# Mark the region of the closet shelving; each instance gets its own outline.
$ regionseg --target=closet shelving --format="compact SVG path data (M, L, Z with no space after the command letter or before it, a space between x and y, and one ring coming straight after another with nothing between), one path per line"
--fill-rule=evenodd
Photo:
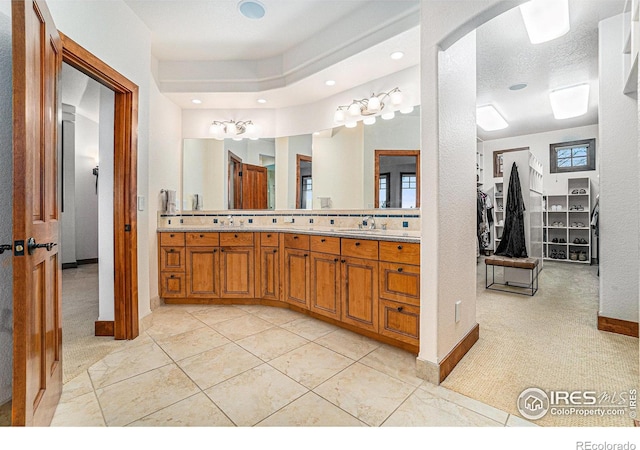
M573 178L567 180L567 193L558 195L547 195L545 201L544 232L544 258L549 260L564 261L586 264L591 264L591 233L590 222L591 184L589 178Z
M638 56L640 48L640 0L626 0L624 8L623 37L623 46L624 78L625 82L624 93L629 94L637 91L638 69Z
M504 228L504 209L505 203L503 185L503 181L499 181L494 183L494 199L493 203L494 209L494 228L493 232L494 242L494 250L497 248L501 239Z
M476 175L477 187L479 188L483 185L484 179L484 154L483 141L478 138L477 137L476 158Z

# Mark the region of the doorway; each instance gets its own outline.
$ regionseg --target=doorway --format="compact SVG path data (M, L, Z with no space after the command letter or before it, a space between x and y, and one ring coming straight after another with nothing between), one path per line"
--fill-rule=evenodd
M313 197L312 159L311 156L296 154L296 209L312 209Z

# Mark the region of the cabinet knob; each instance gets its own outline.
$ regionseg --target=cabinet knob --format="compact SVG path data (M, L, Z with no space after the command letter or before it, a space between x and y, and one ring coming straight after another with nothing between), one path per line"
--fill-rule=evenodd
M271 238L271 234L267 234L266 236L267 238Z
M200 234L199 236L200 238L204 238L204 234Z
M399 272L403 272L403 268L401 267L400 267L396 270Z
M172 248L167 251L170 253L174 253L174 249Z
M322 238L324 239L321 239L322 244L323 243L326 242L326 239Z
M170 237L173 238L174 236L174 234L170 234Z
M173 278L171 279L175 278L175 275L171 275L170 278Z
M224 249L220 249L220 252L224 252Z
M341 262L344 263L347 261L344 259L342 259Z
M360 246L360 242L356 242L355 244L356 248L358 246Z
M334 262L338 262L339 260L340 259L336 258L335 257Z
M402 250L403 248L403 246L402 245L398 245L397 248L398 250Z
M293 236L293 239L298 239L298 236Z
M273 253L277 253L277 249L275 249L274 248Z
M214 248L213 253L217 253L217 249L215 249Z
M238 238L238 234L234 234L234 237L237 238Z
M304 257L308 257L309 255L308 254L304 254Z
M397 306L397 311L400 312L402 312L404 308L405 307L400 306L398 308Z

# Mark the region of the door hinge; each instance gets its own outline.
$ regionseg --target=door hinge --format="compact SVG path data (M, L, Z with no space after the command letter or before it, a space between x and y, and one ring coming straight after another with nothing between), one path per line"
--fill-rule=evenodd
M243 176L243 172L241 170L238 174L239 177L242 177Z
M129 224L125 224L124 231L126 232L130 232L131 230L131 225Z
M15 241L14 242L14 256L24 256L24 240L17 240Z

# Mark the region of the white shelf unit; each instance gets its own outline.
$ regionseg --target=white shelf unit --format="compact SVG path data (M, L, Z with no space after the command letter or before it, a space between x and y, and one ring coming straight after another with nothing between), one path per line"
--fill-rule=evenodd
M477 137L476 160L476 173L477 187L480 188L483 186L484 180L484 145L483 141L478 138Z
M559 195L546 195L544 223L544 257L548 260L563 261L586 264L591 264L591 235L590 220L591 188L590 178L572 178L567 180L567 193Z
M494 198L493 200L494 212L493 241L494 247L493 245L494 252L498 245L501 239L504 228L504 210L505 202L503 186L503 181L494 182Z
M640 0L626 0L623 11L624 15L623 32L622 38L623 40L624 78L625 82L624 93L628 95L637 91L638 77L638 56L640 48Z

